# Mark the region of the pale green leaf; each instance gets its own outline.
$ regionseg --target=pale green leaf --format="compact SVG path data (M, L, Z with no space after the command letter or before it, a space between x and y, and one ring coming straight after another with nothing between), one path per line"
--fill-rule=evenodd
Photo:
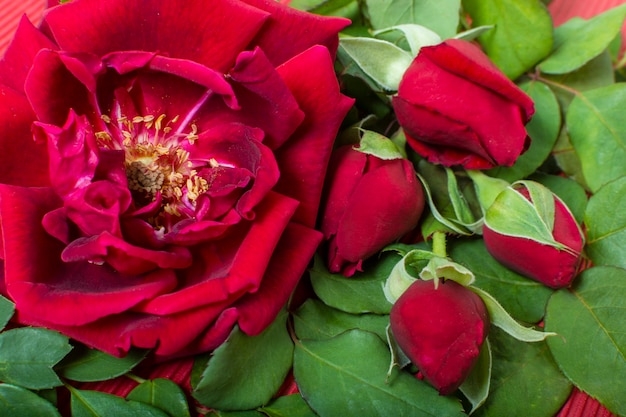
M417 24L425 27L435 32L443 39L453 37L456 33L459 21L460 0L366 0L365 2L372 27L375 29L382 29L403 24Z
M626 311L626 270L614 267L600 266L583 271L571 289L563 289L554 293L548 304L545 322L546 331L557 332L559 336L547 339L549 347L561 370L582 390L598 400L613 413L620 415L626 415L626 333L624 329L624 311Z
M551 52L553 40L553 27L551 18L545 6L536 0L463 0L464 10L470 14L474 26L494 25L493 29L480 36L479 40L487 54L502 71L511 79L516 79L525 72L531 69Z
M554 50L538 67L543 73L562 74L573 71L581 67L604 51L620 31L626 15L626 5L622 5L598 15L587 21L583 21L579 19L573 20L561 26L555 30Z
M622 177L601 187L595 194L590 197L584 219L587 231L586 253L594 265L611 265L626 268L626 210L622 209L626 206L626 177Z
M593 192L597 191L602 185L613 180L626 175L626 166L623 162L626 158L626 125L623 121L626 104L626 84L620 83L584 92L574 98L570 105L566 116L566 120L571 142L576 152L580 157L584 179Z

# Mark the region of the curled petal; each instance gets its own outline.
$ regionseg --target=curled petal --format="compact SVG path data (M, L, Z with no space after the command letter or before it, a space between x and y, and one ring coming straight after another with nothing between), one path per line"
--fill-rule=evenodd
M173 247L168 250L161 250L157 251L134 246L122 239L105 232L99 235L86 238L80 238L73 241L63 250L61 257L64 262L105 262L124 275L140 275L158 268L171 269L180 269L189 267L193 261L188 249L181 247Z
M5 260L4 265L6 291L15 303L17 311L25 311L31 316L63 325L79 325L126 310L146 299L153 298L158 294L172 290L177 283L172 271L163 270L141 277L123 276L106 266L100 266L85 262L70 263L58 262L64 245L47 234L41 225L41 219L46 212L59 207L60 201L49 188L28 188L0 185L0 217L2 221Z
M61 48L70 52L90 50L102 56L108 53L122 50L155 51L177 58L189 59L214 69L225 71L231 66L237 53L245 48L255 36L268 17L268 13L237 0L214 1L209 3L202 0L174 0L165 2L158 0L111 0L103 2L98 0L65 3L62 7L50 9L45 17L45 22Z

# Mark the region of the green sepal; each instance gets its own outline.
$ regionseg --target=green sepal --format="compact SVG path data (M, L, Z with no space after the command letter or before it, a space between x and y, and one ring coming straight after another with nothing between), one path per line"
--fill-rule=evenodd
M473 41L481 35L496 27L493 25L482 25L457 34L452 38L468 41Z
M402 150L390 139L383 135L373 131L364 129L359 129L362 134L360 141L359 147L355 147L354 149L363 153L375 156L380 159L385 160L402 159L405 157Z
M434 200L433 195L426 179L422 175L418 173L418 177L422 183L424 189L426 193L427 200L430 210L430 214L440 223L446 228L455 233L462 235L472 235L473 233L465 227L450 219L444 216L438 209L436 205Z
M473 273L463 266L446 258L436 256L431 258L426 267L422 269L419 275L422 280L435 280L435 288L437 287L439 279L446 279L454 281L464 286L469 286L474 282L475 278Z
M409 45L410 50L413 57L417 56L421 47L436 45L442 42L441 37L433 31L421 25L415 24L402 24L378 30L373 32L374 36L396 30L402 32Z
M386 328L387 341L391 355L391 359L390 364L387 375L388 378L391 378L393 371L394 367L397 367L401 369L411 364L411 360L404 352L397 343L394 336L389 324Z
M482 171L474 170L466 170L467 174L473 181L479 203L484 214L495 200L499 194L507 188L511 184L504 180L486 175Z
M393 304L410 286L414 282L418 279L427 280L434 280L435 289L437 287L439 279L450 279L464 286L468 286L472 284L475 278L473 273L463 266L445 257L439 256L429 251L419 249L415 249L406 253L400 261L395 265L384 284L383 289L385 296L389 302Z
M549 336L553 336L557 333L539 331L523 326L510 316L507 311L503 308L495 298L485 291L473 286L467 287L480 296L486 307L489 314L491 324L497 326L516 339L525 342L536 342L544 340Z
M470 373L459 388L460 390L470 403L472 407L469 413L470 415L486 402L489 393L490 387L492 368L492 359L491 346L488 338L486 338L480 350L479 356Z
M555 211L555 202L556 196L546 187L534 181L518 181L507 188L499 194L485 214L485 225L497 233L508 236L527 239L562 250L575 253L572 249L555 240L553 234ZM524 186L529 192L532 202L525 198L521 193L515 189L520 186Z
M466 199L459 189L458 183L454 171L447 167L444 166L447 177L448 192L453 208L456 217L459 223L475 233L482 227L482 223L480 219L476 219Z
M429 251L419 249L415 249L403 254L403 258L398 261L392 270L384 284L383 289L385 296L389 302L393 304L409 287L418 278L408 271L407 266L411 264L415 265L420 261L430 261L435 255Z
M380 39L361 37L341 37L338 50L338 58L345 67L356 65L364 77L362 77L373 89L390 94L395 93L404 74L414 59L410 53L389 42Z

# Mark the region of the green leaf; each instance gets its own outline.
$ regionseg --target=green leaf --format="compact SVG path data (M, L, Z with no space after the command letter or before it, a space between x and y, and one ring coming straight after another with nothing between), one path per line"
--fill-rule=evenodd
M296 334L299 339L313 339L318 340L331 338L351 329L360 329L369 331L376 334L384 341L386 337L386 328L389 323L389 319L387 315L366 314L352 314L340 311L327 306L318 300L309 299L297 310L293 316Z
M533 342L542 341L551 336L555 336L555 333L540 331L527 327L523 326L513 319L494 297L485 291L475 287L468 287L473 291L480 296L488 310L491 324L500 328L516 339L526 342Z
M577 18L555 29L554 49L547 59L538 66L543 73L562 74L576 70L592 59L596 57L606 49L620 31L626 15L626 6L622 5L598 15L587 21Z
M248 336L236 327L233 331L227 341L215 350L200 380L192 394L200 403L209 407L221 410L241 410L252 409L268 403L281 386L292 365L293 345L286 327L287 313L282 311L273 323L258 336Z
M406 372L396 370L391 377L387 378L387 372L390 361L390 354L386 344L375 335L361 330L351 330L334 338L320 341L302 341L297 343L294 360L294 374L303 397L316 412L325 417L344 416L375 417L383 416L406 417L436 416L441 417L464 415L459 402L452 397L440 396L435 389Z
M626 177L622 177L601 187L598 192L590 197L584 221L587 228L587 236L586 253L594 265L611 265L626 268L626 214L623 208L626 203Z
M382 29L403 24L417 24L425 27L435 32L444 39L453 37L456 33L459 22L460 0L366 0L367 9L371 24L374 29Z
M213 410L205 417L266 417L266 415L262 413L255 410L237 411L227 411Z
M71 407L72 417L107 417L111 416L120 417L169 417L166 413L156 408L144 403L132 401L128 401L120 397L110 394L103 393L98 391L80 390L68 386L71 393Z
M541 80L552 89L559 101L564 112L568 107L572 99L581 92L614 84L615 82L615 74L612 61L608 52L604 52L599 55L575 71L564 74L541 74Z
M376 132L368 130L361 129L362 134L359 146L353 149L364 153L375 156L380 159L386 160L399 159L405 158L400 149L388 138Z
M543 317L546 304L553 291L547 287L537 282L527 278L508 269L495 260L487 251L482 239L461 240L450 246L450 254L451 258L472 270L475 275L476 280L473 285L493 295L507 311L516 319L528 323L538 323Z
M328 271L320 257L316 256L313 267L310 271L311 282L315 292L324 303L337 309L350 313L367 313L388 314L392 306L387 300L383 291L383 285L389 274L400 258L397 254L385 254L379 259L374 259L364 264L364 272L357 272L354 276L347 278L340 274L333 274Z
M13 315L15 310L15 304L8 299L0 295L0 330L4 328Z
M469 414L471 414L484 404L488 397L491 377L492 359L490 343L488 337L481 348L478 359L467 378L459 388L462 393L468 400L472 406Z
M10 417L10 416L47 417L61 417L61 415L53 404L34 393L18 386L2 383L0 386L0 415Z
M581 159L582 171L587 184L594 193L604 184L626 174L626 164L622 163L626 156L626 126L623 122L623 110L626 106L626 84L620 83L588 91L580 94L572 101L567 112L566 121L570 136L571 142Z
M259 410L269 417L317 417L317 415L307 404L300 394L293 394L286 396L282 396L274 400L266 406Z
M128 372L145 358L147 351L138 350L132 349L124 358L119 358L95 349L89 348L83 345L78 345L55 369L65 378L82 382L102 381L115 378Z
M185 394L181 388L171 380L163 378L157 378L157 379L145 381L134 388L126 397L127 400L131 400L148 404L166 412L172 417L190 417L189 408Z
M553 155L559 169L566 175L573 179L586 189L588 190L589 188L582 173L582 164L580 159L571 143L567 129L563 128L561 131L553 150Z
M624 332L624 312L626 308L626 270L614 267L600 266L583 271L571 289L563 289L554 293L549 302L545 322L546 330L557 332L559 337L548 338L548 344L552 353L560 368L571 381L582 390L598 400L612 412L621 415L626 415L626 332Z
M544 5L535 0L463 0L464 10L470 14L473 26L494 25L494 29L487 32L479 37L479 41L483 46L487 54L500 69L511 79L515 79L531 68L551 52L553 40L553 30L552 21L548 12Z
M530 81L519 86L531 97L535 104L535 114L526 127L531 141L529 149L523 153L511 167L499 167L486 172L490 175L495 176L511 182L525 178L537 170L549 156L559 135L561 124L561 114L559 104L555 95L548 86L543 83Z
M0 380L31 389L44 389L62 385L61 381L51 368L73 349L68 342L68 338L54 331L41 328L22 327L8 330L0 334Z
M362 37L341 37L338 52L338 58L345 67L356 66L360 71L367 76L366 81L374 81L373 86L384 92L391 93L397 91L400 82L405 72L412 62L413 58L409 53L389 42L378 39Z
M560 372L545 342L526 343L515 340L499 329L491 327L489 337L493 359L489 397L484 405L473 414L478 417L552 417L556 415L570 394L572 386L568 379Z

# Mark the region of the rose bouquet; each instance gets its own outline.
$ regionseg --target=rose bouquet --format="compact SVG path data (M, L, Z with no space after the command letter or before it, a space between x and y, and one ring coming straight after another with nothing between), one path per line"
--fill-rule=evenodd
M462 416L523 416L626 415L626 325L625 218L619 208L626 195L624 59L620 41L626 6L612 8L589 19L571 18L557 28L541 0L364 0L295 0L280 3L270 0L72 0L49 3L40 23L23 16L0 62L0 391L0 416ZM575 412L577 397L596 407Z

